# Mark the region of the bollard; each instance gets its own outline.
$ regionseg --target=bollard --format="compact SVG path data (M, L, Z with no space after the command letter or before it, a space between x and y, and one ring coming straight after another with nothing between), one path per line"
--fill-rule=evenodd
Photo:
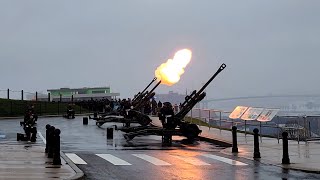
M288 140L287 136L288 138L288 134L287 132L283 132L282 134L283 138L283 153L282 164L290 164L289 154L288 149Z
M60 129L55 129L53 135L54 133L53 140L54 140L53 145L53 165L61 165L60 150L60 133L61 133Z
M232 148L232 153L238 153L237 138L237 128L238 127L234 126L232 128L233 141Z
M259 142L259 131L256 127L253 131L254 133L254 157L252 158L262 158L260 157Z
M88 125L88 117L83 117L83 125Z
M48 158L53 158L53 149L54 137L54 133L55 127L53 126L52 125L49 129L49 136L47 144L48 142Z
M107 128L107 139L113 139L113 128Z
M49 129L51 126L52 125L48 124L46 126L46 144L45 153L48 153L48 147L49 139L48 141L49 137Z

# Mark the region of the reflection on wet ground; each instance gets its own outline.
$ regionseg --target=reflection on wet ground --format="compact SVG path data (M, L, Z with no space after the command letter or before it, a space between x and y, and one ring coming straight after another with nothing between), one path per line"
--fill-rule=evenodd
M107 150L128 150L137 149L144 150L161 149L165 150L182 149L189 149L203 151L216 151L222 148L216 145L204 142L195 141L191 143L185 140L184 137L174 136L172 147L162 147L161 141L161 137L153 135L149 136L139 136L130 141L126 141L123 136L123 132L114 130L113 135L113 139L107 139L107 128L113 127L116 125L121 128L122 123L107 123L100 127L96 126L94 120L89 120L89 125L83 125L82 116L79 116L74 119L66 119L62 117L48 118L39 118L37 125L38 130L45 138L45 128L46 124L50 124L61 130L61 150L66 151L70 150L75 151L88 151L103 152ZM0 135L8 136L5 139L16 139L16 133L22 133L23 131L19 124L22 119L17 120L2 120L1 123ZM41 138L38 136L37 143L43 143Z

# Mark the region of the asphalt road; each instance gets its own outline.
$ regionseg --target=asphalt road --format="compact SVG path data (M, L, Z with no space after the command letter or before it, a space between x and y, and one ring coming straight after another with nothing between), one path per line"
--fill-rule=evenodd
M105 124L100 128L96 126L94 121L90 120L88 125L82 125L82 117L76 117L76 119L66 119L58 117L59 118L39 118L37 126L39 134L36 144L44 144L41 137L45 137L45 125L50 124L61 130L61 150L86 174L85 179L95 179L99 180L104 179L320 179L320 174L307 173L298 171L287 170L274 166L233 156L229 156L219 153L223 148L206 142L196 142L191 144L185 143L184 139L180 137L174 138L172 147L161 147L161 137L155 136L137 137L128 143L123 137L122 132L114 131L114 139L107 139L106 128L115 124ZM12 143L16 143L16 132L23 132L22 127L19 126L19 120L0 120L0 142ZM121 126L121 124L116 125Z

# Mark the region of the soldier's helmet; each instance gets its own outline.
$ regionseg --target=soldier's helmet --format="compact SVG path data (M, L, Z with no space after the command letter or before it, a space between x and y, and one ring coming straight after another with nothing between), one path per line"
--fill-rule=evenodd
M167 107L172 107L172 104L169 102L164 102L163 105Z

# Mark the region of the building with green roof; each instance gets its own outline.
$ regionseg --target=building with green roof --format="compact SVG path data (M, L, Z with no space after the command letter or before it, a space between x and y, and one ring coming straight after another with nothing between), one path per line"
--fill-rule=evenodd
M119 94L121 93L112 93L110 87L95 87L89 88L90 87L86 87L82 88L68 88L52 89L48 89L47 92L50 93L50 100L53 101L60 101L60 97L62 102L63 101L69 101L73 98L74 101L87 100L91 100L91 99L95 100L104 99L114 99L121 95Z

